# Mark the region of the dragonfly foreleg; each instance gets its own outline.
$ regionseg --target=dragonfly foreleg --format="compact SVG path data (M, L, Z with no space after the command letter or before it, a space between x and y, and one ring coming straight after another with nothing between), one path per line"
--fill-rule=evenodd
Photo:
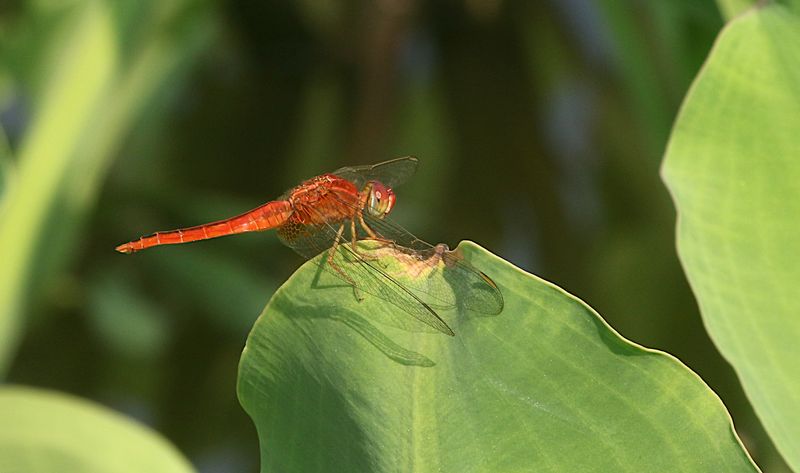
M392 240L384 238L377 234L366 222L363 216L363 212L359 211L358 214L359 222L368 235L369 239L389 245L390 244L395 244Z
M339 247L340 243L345 227L345 223L342 223L338 230L332 246L329 250L327 260L327 264L333 269L345 280L352 286L355 298L359 301L362 301L363 299L354 280L339 267L339 265L335 263L334 259Z
M354 218L350 220L351 232L351 245L353 252L361 257L366 260L370 260L372 261L380 259L380 257L376 255L372 255L364 253L363 251L358 249L357 245L358 237L356 226L356 221ZM369 240L382 241L377 239L370 236ZM362 224L363 226L364 221L360 214ZM371 228L368 232L371 232Z

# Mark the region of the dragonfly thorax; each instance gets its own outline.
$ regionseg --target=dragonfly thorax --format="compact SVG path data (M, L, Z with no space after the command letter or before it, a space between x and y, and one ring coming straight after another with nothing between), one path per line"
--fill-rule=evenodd
M366 212L370 215L377 218L382 218L391 212L396 198L394 192L388 187L377 181L371 181L367 183L365 190L368 193L366 205Z

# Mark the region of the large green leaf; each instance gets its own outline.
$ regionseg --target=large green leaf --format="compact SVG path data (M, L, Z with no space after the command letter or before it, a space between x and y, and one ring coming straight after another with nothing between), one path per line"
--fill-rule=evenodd
M262 472L346 472L432 471L485 472L546 471L757 471L733 430L729 416L718 398L696 375L670 355L637 346L616 334L589 306L555 286L526 273L468 242L460 247L472 263L495 279L504 294L505 310L494 318L471 313L441 312L457 333L455 337L413 330L413 323L397 329L396 317L413 320L381 299L367 296L359 303L349 288L311 262L302 267L276 293L251 331L241 360L238 387L240 401L255 422L261 441Z
M797 292L800 285L800 47L800 19L785 7L775 4L741 15L722 32L704 68L687 97L675 126L662 171L678 210L678 250L687 275L698 300L708 330L723 355L731 362L758 414L782 454L792 467L800 472L800 299Z
M687 97L675 127L664 163L664 176L678 208L678 250L712 339L735 369L753 406L789 465L800 471L800 316L800 301L797 290L800 283L800 89L800 19L784 6L771 5L740 16L722 32L704 68Z
M756 4L757 0L717 0L717 3L721 12L726 20L730 20L748 9L753 7Z
M155 473L181 473L194 471L185 458L163 438L146 428L107 409L68 395L28 388L6 386L0 390L0 471L32 473L128 473L150 472Z

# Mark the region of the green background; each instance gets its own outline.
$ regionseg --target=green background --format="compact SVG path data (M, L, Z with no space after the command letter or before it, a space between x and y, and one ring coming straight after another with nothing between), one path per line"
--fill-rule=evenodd
M149 232L215 220L260 205L305 178L349 164L371 163L410 153L421 157L416 179L399 189L394 219L430 242L475 240L492 252L588 301L620 334L642 345L668 351L699 374L725 403L747 448L764 471L786 471L755 417L734 375L707 336L675 252L674 209L657 172L677 109L724 22L714 1L535 2L511 1L412 2L35 1L9 1L0 6L0 120L4 134L0 147L0 257L5 263L0 271L0 365L7 381L54 389L88 398L141 420L166 436L202 471L255 471L260 457L256 430L236 399L237 365L248 331L273 292L302 262L271 234L253 234L124 257L113 252L115 245ZM721 2L729 17L746 2Z

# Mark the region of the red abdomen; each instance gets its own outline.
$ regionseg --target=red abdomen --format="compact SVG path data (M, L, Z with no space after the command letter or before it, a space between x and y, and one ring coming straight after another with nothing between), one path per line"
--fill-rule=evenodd
M292 208L289 202L284 200L270 202L243 214L227 219L207 224L174 230L155 233L116 247L117 251L124 253L131 253L159 245L183 243L219 237L233 234L271 229L283 225L292 214Z
M184 243L240 233L278 228L290 223L296 225L318 225L335 223L354 216L360 207L360 198L358 190L353 183L331 174L326 174L309 180L291 190L287 198L270 202L250 211L231 218L207 224L175 230L155 233L118 246L116 250L123 253L131 253L159 245Z

